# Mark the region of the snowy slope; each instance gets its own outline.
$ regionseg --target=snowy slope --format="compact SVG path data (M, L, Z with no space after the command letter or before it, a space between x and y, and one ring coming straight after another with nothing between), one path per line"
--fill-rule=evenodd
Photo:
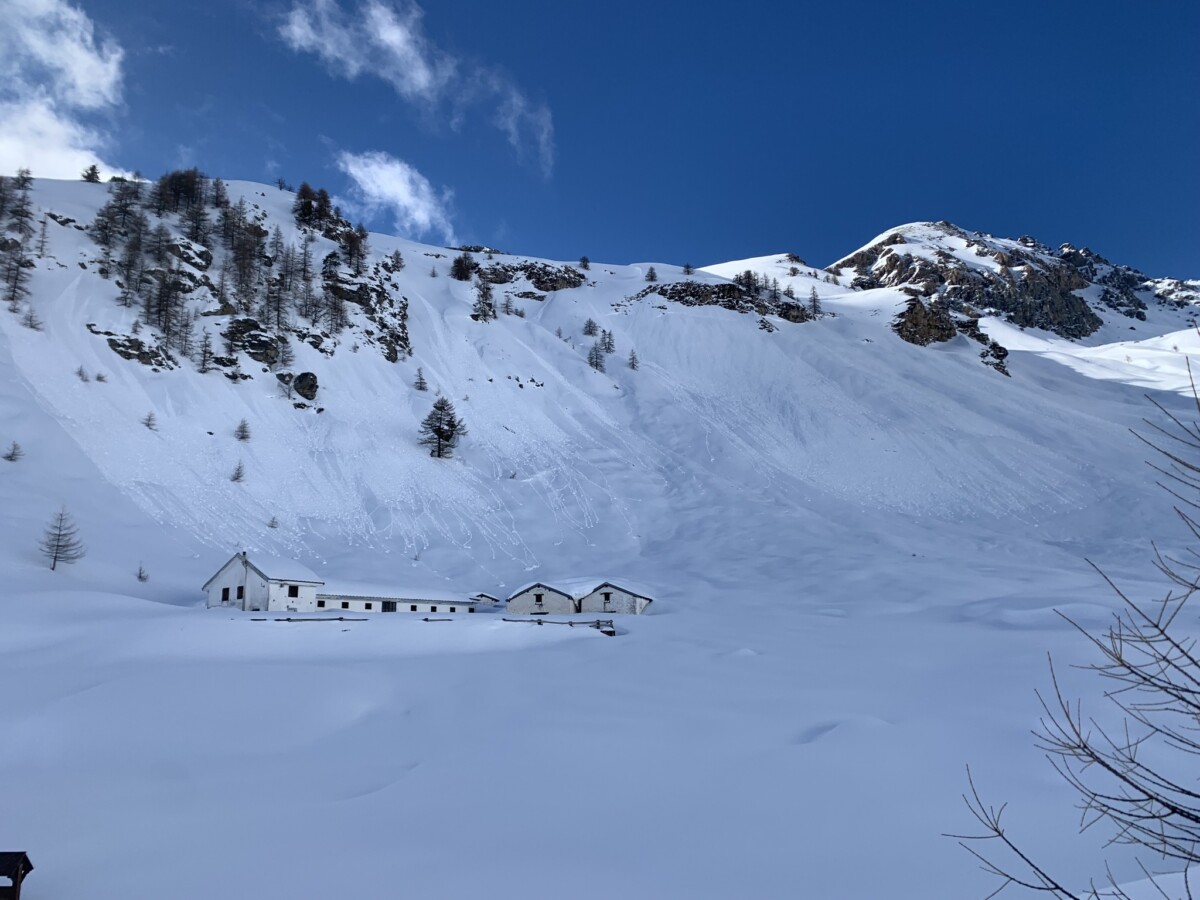
M649 265L592 264L583 287L539 292L522 279L504 285L527 315L472 322L472 285L445 277L455 252L372 234L372 257L403 253L393 292L407 299L412 356L389 363L357 316L330 356L295 340L296 370L317 374L318 399L298 410L263 365L242 357L238 382L188 363L160 371L114 354L99 331L127 334L137 311L116 305L117 285L99 276L95 243L75 227L51 224L49 251L35 266L32 301L44 330L0 314L0 446L17 439L27 456L0 466L0 540L10 592L0 609L0 683L23 684L0 745L1 845L27 847L37 865L26 896L211 896L393 896L398 883L419 896L954 897L986 893L987 879L940 833L965 829L964 764L1002 800L1031 842L1049 841L1073 877L1086 873L1097 842L1062 840L1075 826L1069 798L1029 742L1047 649L1069 661L1084 651L1055 608L1090 626L1104 621L1115 600L1082 561L1091 557L1139 591L1155 594L1148 539L1177 540L1130 428L1149 412L1143 389L1180 390L1183 310L1150 311L1141 342L1091 347L985 318L985 328L1013 351L1009 379L978 363L977 346L963 337L925 349L898 340L889 325L908 297L899 286L854 290L782 255L711 266L693 275L655 263L660 279L718 285L746 269L818 295L829 316L799 324L708 306L687 307L644 292ZM612 640L589 630L509 624L490 614L438 624L400 616L331 625L290 625L200 608L199 586L235 548L295 556L331 580L504 595L523 582L594 575L644 583L657 602ZM452 399L471 431L450 460L432 460L415 439L436 391ZM37 533L64 502L78 521L88 557L51 573L36 552ZM104 187L38 181L35 204L84 223L105 200ZM290 194L250 183L228 185L294 240ZM616 339L604 374L586 365L588 317ZM220 835L222 866L197 865L198 847ZM93 875L111 857L139 859L137 870ZM495 264L561 263L495 255ZM1121 878L1138 874L1128 858L1115 858ZM240 443L232 432L244 417L253 437ZM314 848L339 865L311 867ZM433 390L412 388L419 367ZM201 319L216 334L229 317Z

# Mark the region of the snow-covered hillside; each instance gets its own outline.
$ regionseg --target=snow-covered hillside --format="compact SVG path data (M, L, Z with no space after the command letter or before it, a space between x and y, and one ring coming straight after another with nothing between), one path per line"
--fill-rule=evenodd
M361 272L335 258L325 293L346 294L344 329L289 313L271 325L220 282L228 250L185 240L185 217L167 213L170 262L193 335L190 359L151 325L87 227L109 198L107 185L36 181L31 201L47 222L44 253L30 240L29 299L0 317L0 449L18 441L25 455L0 467L0 544L8 590L0 603L0 682L21 686L0 737L0 845L27 848L37 866L25 896L210 896L393 896L398 885L419 896L648 897L958 897L986 893L987 879L941 832L965 829L964 766L1013 810L1013 825L1080 877L1098 843L1073 839L1071 800L1029 741L1047 650L1068 661L1086 650L1053 609L1095 626L1115 604L1084 556L1146 595L1156 594L1148 541L1178 539L1131 428L1152 412L1142 391L1183 409L1187 358L1198 349L1184 301L1131 310L1071 287L1098 327L1079 343L976 311L981 332L1008 349L1008 378L980 362L980 343L962 335L923 347L899 339L891 325L914 302L913 280L880 259L900 246L932 268L952 258L1003 277L993 252L1043 254L928 226L821 271L783 254L709 266L694 273L666 264L580 264L473 252L501 314L478 321L476 281L448 277L458 251L372 234ZM336 625L293 625L201 608L200 584L237 548L295 557L331 580L504 595L522 583L588 574L637 580L657 593L650 614L621 623L621 637L503 622L498 614L434 624L399 615ZM274 228L288 247L304 247L290 192L239 181L225 185L269 245ZM432 459L417 437L435 395L450 398L470 431L450 459ZM63 504L77 522L88 556L51 572L37 550L39 533ZM616 344L600 371L589 365L589 319ZM311 228L316 268L338 244ZM752 271L763 293L740 293L731 280ZM217 868L197 861L212 837L222 849ZM300 372L317 378L311 399L294 392ZM215 347L211 366L197 362L205 330ZM128 874L107 871L110 858L137 859ZM1114 858L1119 877L1138 873L1128 858ZM339 863L313 868L314 849Z

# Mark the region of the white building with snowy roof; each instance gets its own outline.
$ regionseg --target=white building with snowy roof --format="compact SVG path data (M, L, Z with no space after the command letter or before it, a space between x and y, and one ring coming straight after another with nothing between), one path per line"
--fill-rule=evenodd
M202 588L208 595L207 606L233 608L247 611L388 613L399 612L434 614L474 613L482 601L438 589L396 589L340 582L331 584L297 561L255 554L252 561L245 551L234 555Z
M581 578L577 579L556 580L553 584L536 582L522 586L506 600L508 613L537 615L546 614L598 613L642 614L653 601L646 590L627 584L623 586L601 578Z
M244 551L233 555L201 589L208 594L208 607L227 607L250 611L301 611L315 608L318 589L324 585L324 580L299 562L256 554L253 562Z

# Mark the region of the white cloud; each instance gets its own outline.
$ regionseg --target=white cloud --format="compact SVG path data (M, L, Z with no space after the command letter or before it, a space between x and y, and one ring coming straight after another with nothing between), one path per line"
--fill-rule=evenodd
M337 159L337 165L353 182L352 195L347 205L362 216L371 217L385 211L392 215L395 229L403 235L416 239L432 232L440 235L445 244L458 244L449 209L453 195L448 191L438 192L422 174L406 162L378 150L360 154L341 152Z
M121 98L123 50L112 41L98 41L92 21L83 11L62 0L0 0L0 102L0 173L27 166L37 176L75 178L85 166L95 163L107 172L117 171L99 157L109 142L105 132L89 121L117 107Z
M293 51L315 53L334 73L351 80L371 74L388 82L399 96L428 114L447 106L452 124L461 125L464 109L479 107L494 107L493 121L520 156L533 155L546 178L552 173L555 152L553 118L547 105L531 100L507 74L470 64L431 43L422 28L423 9L412 0L360 0L349 12L336 0L296 0L278 29L281 37Z

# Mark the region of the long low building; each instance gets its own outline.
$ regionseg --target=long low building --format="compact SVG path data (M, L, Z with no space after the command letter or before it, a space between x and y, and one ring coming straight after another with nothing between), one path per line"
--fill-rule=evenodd
M372 587L344 584L328 586L322 578L295 560L282 559L256 554L252 561L244 551L228 560L202 588L207 594L207 606L254 611L296 612L375 612L386 613L401 612L435 614L475 613L478 607L492 605L480 596L468 598L440 590L407 590L387 592Z
M507 612L515 614L550 615L585 613L642 614L653 601L645 589L598 578L557 580L553 584L539 581L524 585L506 599Z

